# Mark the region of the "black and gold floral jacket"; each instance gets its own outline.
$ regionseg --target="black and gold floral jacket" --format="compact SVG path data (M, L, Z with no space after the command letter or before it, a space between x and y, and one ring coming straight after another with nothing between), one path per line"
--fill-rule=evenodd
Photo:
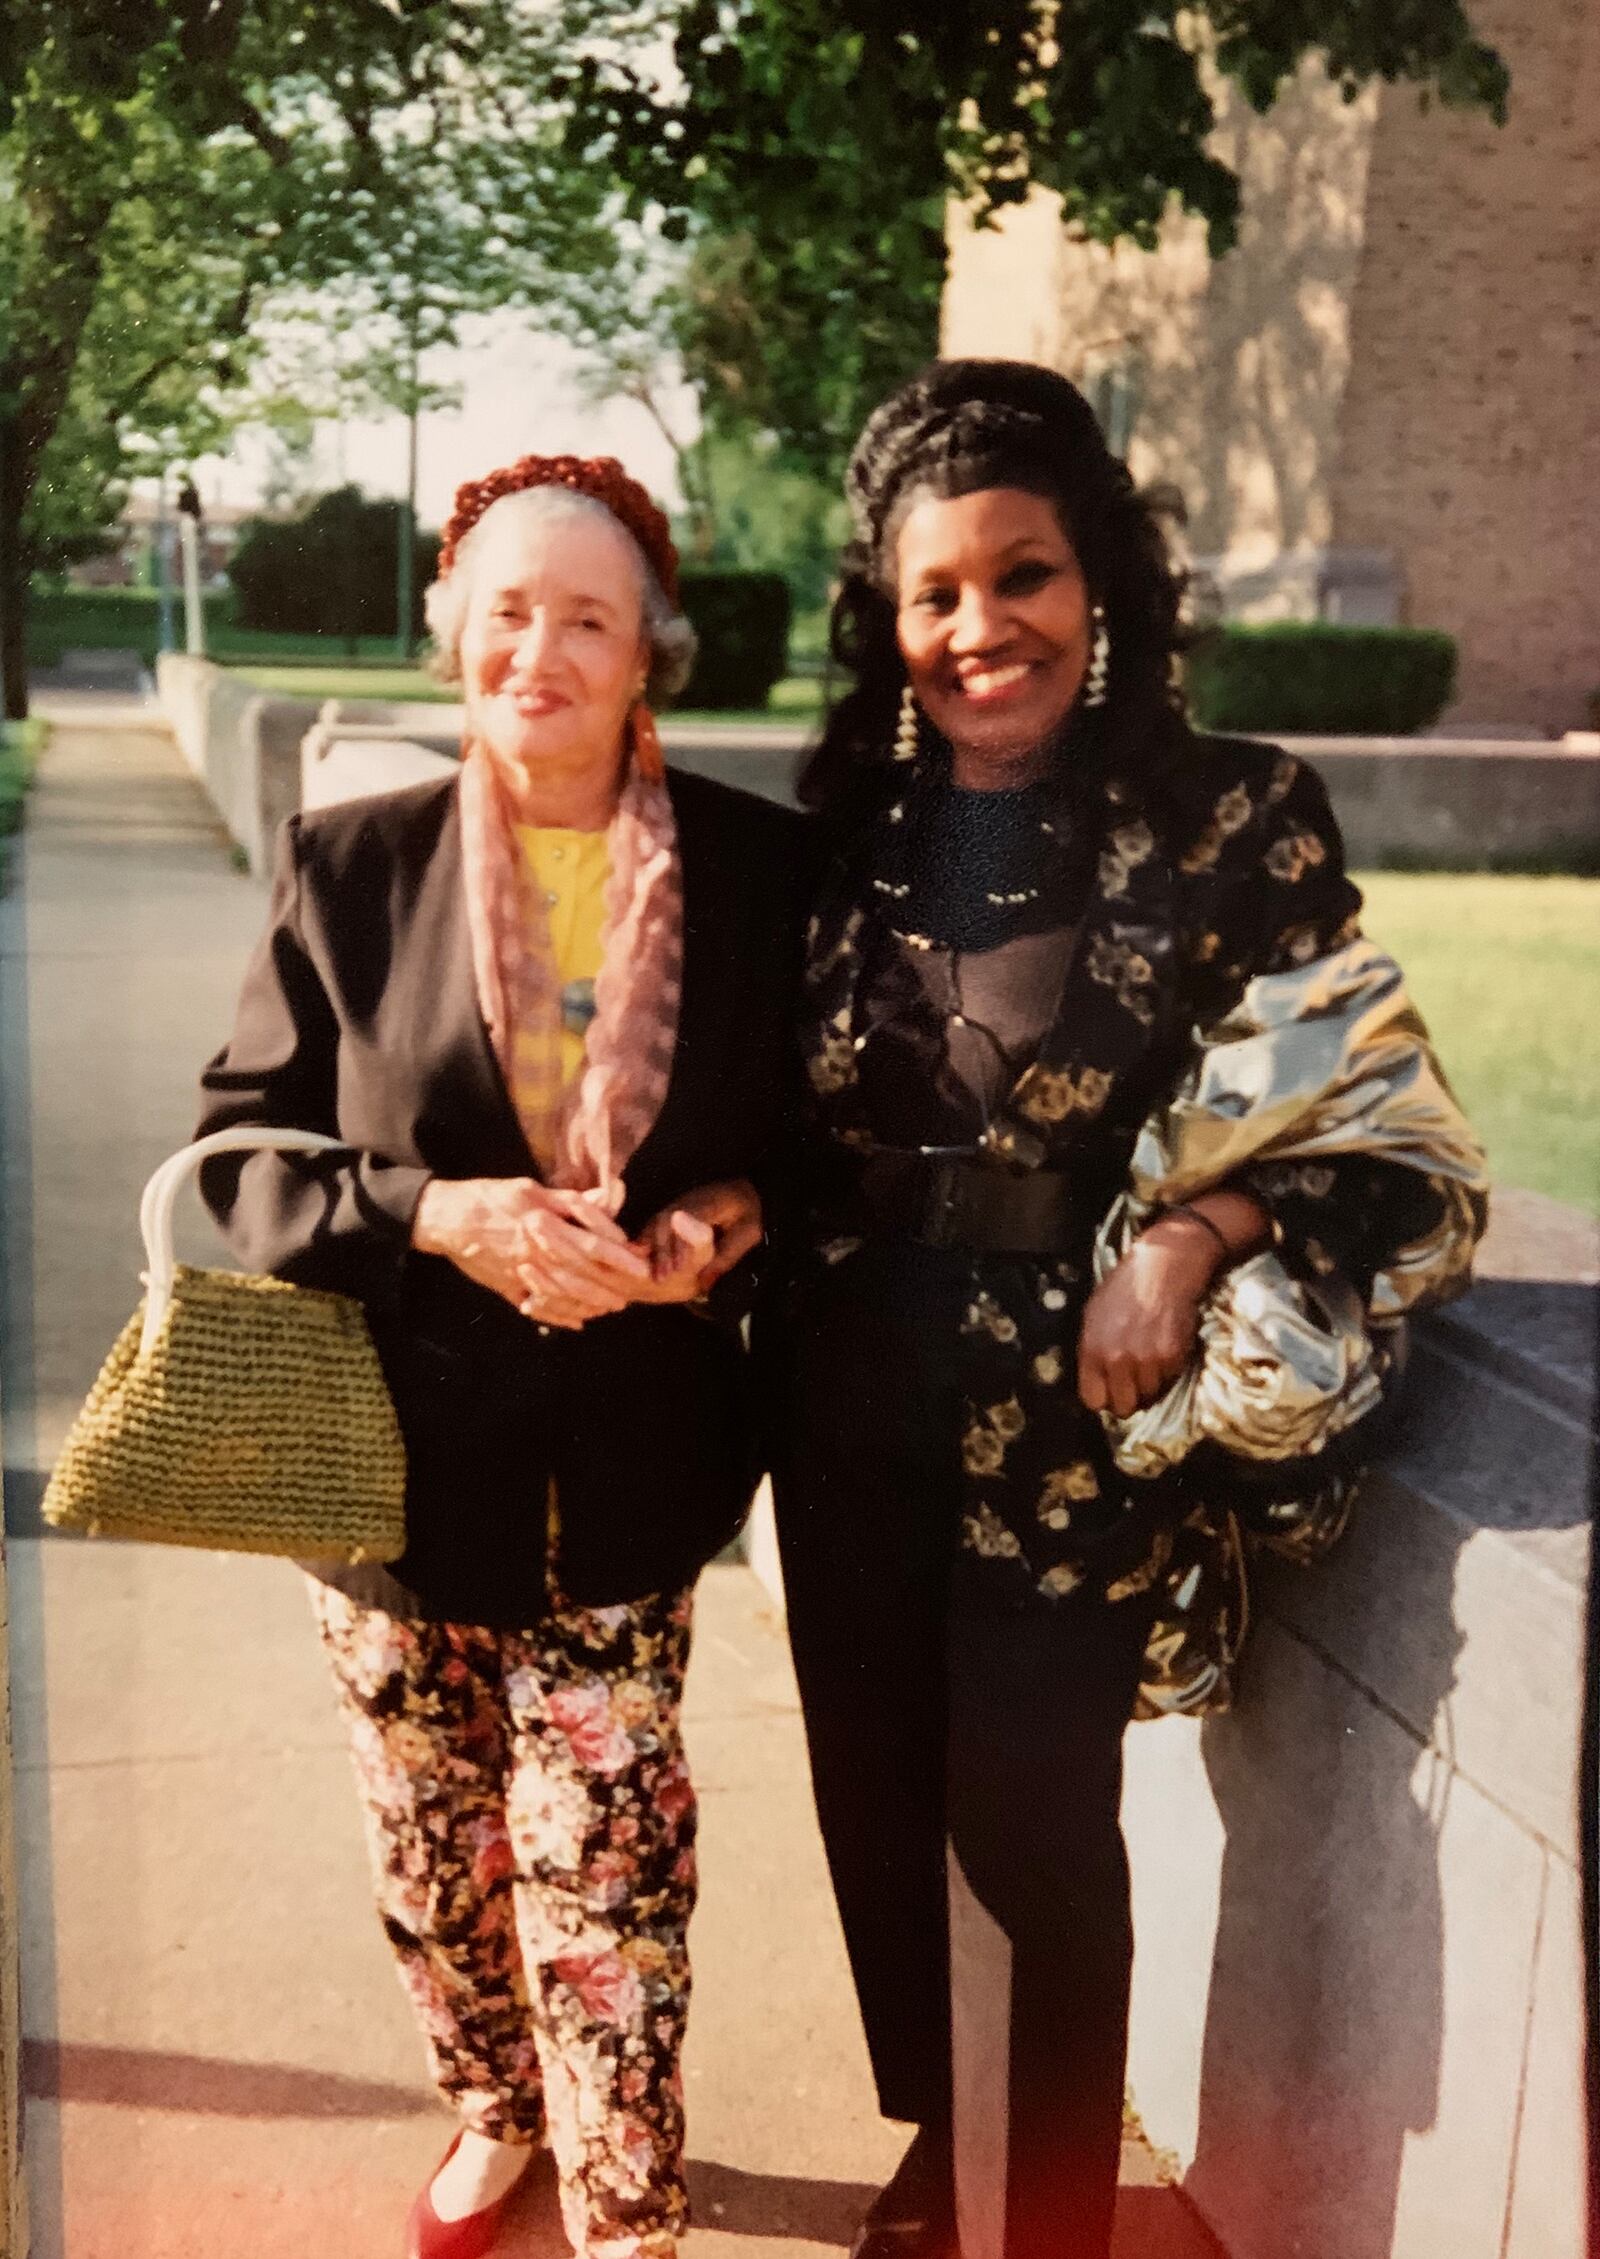
M966 1408L962 1451L963 1544L1017 1605L1042 1605L1084 1588L1113 1601L1158 1589L1142 1713L1221 1708L1244 1625L1244 1540L1252 1505L1190 1474L1140 1483L1115 1469L1101 1422L1077 1396L1074 1353L1089 1289L1092 1229L1124 1186L1141 1129L1258 977L1309 965L1349 946L1359 933L1360 894L1346 876L1341 840L1319 777L1295 758L1252 742L1192 738L1181 800L1197 814L1160 820L1115 784L1105 787L1086 818L1094 867L1053 1018L987 1131L990 1149L1015 1165L1064 1171L1087 1189L1085 1241L1067 1259L975 1253L957 1363ZM811 1261L849 1262L860 1219L831 1189L827 1154L874 1144L871 1093L859 1059L879 1011L885 886L871 875L891 867L910 779L890 779L876 814L834 860L809 931L805 1044L818 1166L807 1234ZM1448 1194L1424 1165L1370 1159L1358 1150L1307 1164L1266 1159L1231 1175L1267 1204L1284 1255L1312 1246L1319 1267L1334 1259L1364 1290L1395 1252L1440 1234ZM1319 1547L1342 1524L1356 1476L1346 1466L1328 1473L1291 1525ZM1440 1291L1460 1285L1466 1261L1453 1245ZM1255 1528L1271 1528L1265 1499L1255 1501ZM1468 1250L1483 1216L1462 1215ZM937 1030L929 1028L929 1072L936 1072Z

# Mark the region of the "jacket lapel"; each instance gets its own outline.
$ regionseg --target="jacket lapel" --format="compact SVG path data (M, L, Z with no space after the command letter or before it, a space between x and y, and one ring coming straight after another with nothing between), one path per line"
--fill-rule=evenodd
M406 999L406 1019L423 1027L426 1051L416 1083L422 1092L415 1132L419 1149L445 1171L453 1159L464 1173L540 1177L542 1173L528 1145L479 1006L465 898L459 795L452 789L432 849L410 877L414 891L407 913L398 920L397 943L415 961L394 971L395 992ZM417 997L425 997L432 1008L414 1017Z

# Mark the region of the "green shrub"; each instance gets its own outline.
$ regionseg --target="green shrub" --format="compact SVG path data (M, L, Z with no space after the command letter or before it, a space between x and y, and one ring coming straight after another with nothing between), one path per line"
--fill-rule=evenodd
M27 644L30 663L41 668L55 668L65 650L81 648L112 649L135 651L147 665L153 665L159 642L158 600L153 590L109 588L42 587L36 582L31 593L27 621ZM183 630L182 593L175 593L173 603L175 631L181 644ZM217 617L217 599L207 598L207 624Z
M712 709L761 708L786 672L791 598L783 576L768 572L717 572L688 570L681 577L682 606L697 632L699 647L693 674L679 701L686 707Z
M1199 726L1216 731L1397 735L1418 731L1436 720L1454 693L1457 648L1451 636L1435 630L1286 622L1260 626L1226 625L1212 631L1188 657L1186 682L1191 709Z
M24 722L0 722L0 840L21 827L25 798L44 739L45 724L35 718Z
M254 519L246 525L229 565L239 627L284 633L334 635L352 639L394 633L397 547L401 504L393 500L370 500L352 485L318 497L293 520ZM421 635L423 593L433 576L438 550L438 537L418 532L414 537L412 636Z

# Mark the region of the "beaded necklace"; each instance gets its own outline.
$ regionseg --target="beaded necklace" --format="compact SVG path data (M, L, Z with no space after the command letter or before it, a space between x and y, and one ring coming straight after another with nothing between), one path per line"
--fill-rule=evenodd
M1067 890L1074 828L1064 809L1065 792L1053 773L1025 786L987 790L958 787L951 781L949 748L924 730L905 786L883 811L869 862L869 883L889 926L906 945L919 950L991 948L1034 925Z

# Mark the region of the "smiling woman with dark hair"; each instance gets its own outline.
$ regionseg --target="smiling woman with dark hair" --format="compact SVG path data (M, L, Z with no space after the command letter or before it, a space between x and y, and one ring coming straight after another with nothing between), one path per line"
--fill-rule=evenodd
M1244 1524L1308 1555L1343 1521L1354 1462L1313 1436L1297 1488L1275 1434L1273 1474L1241 1505L1237 1467L1129 1438L1196 1357L1202 1308L1224 1280L1270 1261L1350 1312L1370 1399L1390 1353L1368 1329L1461 1286L1483 1214L1481 1152L1449 1099L1392 964L1362 939L1337 829L1316 774L1270 746L1196 736L1175 678L1179 595L1155 522L1074 386L1039 366L960 360L932 365L870 419L849 470L856 531L833 616L834 656L854 677L801 781L829 851L810 933L804 1035L812 1098L804 1219L766 1338L777 1410L774 1476L788 1605L819 1809L883 2109L920 2130L857 2240L859 2259L944 2259L1000 2259L1106 2259L1116 2183L1131 1948L1128 1877L1118 1821L1121 1734L1134 1712L1217 1708L1242 1634Z

